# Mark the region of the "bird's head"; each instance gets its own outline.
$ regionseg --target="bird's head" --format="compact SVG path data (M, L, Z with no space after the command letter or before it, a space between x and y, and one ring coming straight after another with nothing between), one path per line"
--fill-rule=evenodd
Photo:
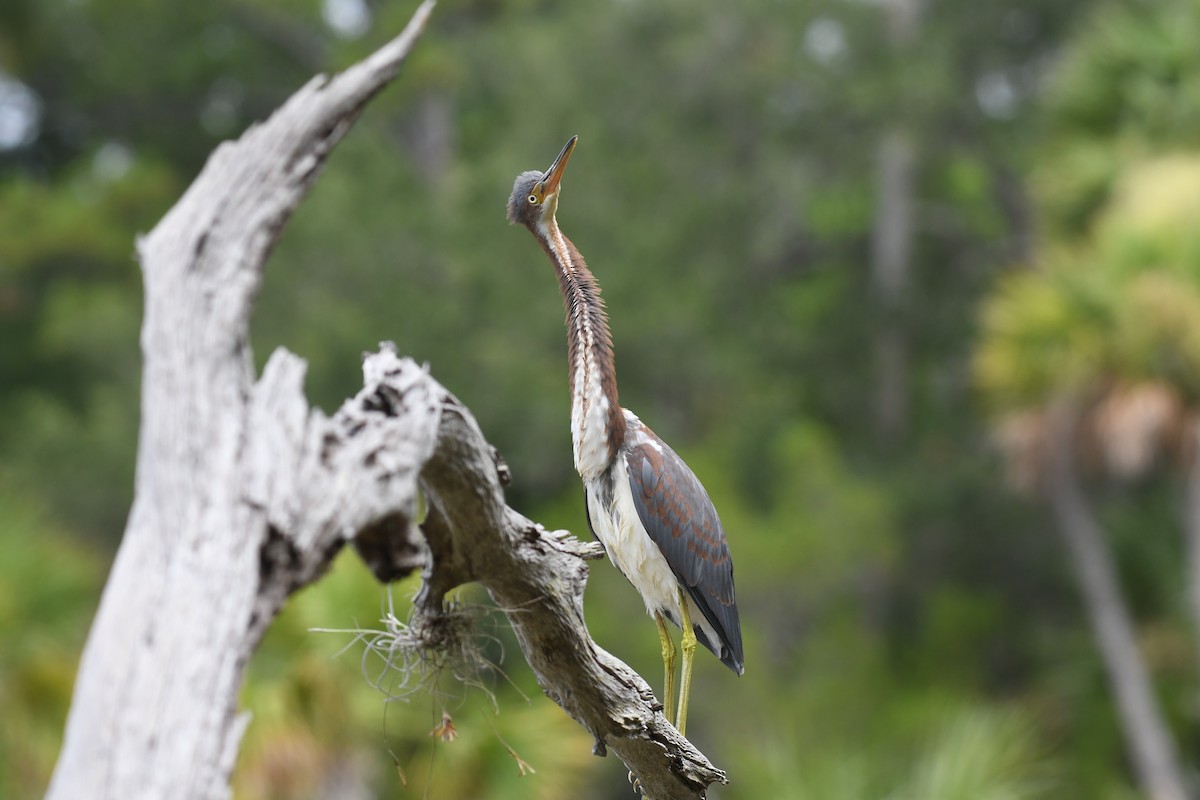
M510 223L519 223L530 227L534 226L543 220L552 219L556 210L562 175L578 138L574 135L568 141L552 164L545 172L533 171L524 172L516 177L512 194L508 202L507 215Z

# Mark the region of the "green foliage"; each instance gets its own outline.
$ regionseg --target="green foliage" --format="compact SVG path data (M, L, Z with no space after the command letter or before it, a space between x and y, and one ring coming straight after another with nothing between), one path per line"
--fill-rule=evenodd
M1086 134L1107 139L1148 139L1167 145L1200 145L1200 57L1194 45L1200 33L1200 10L1191 0L1169 0L1151 5L1133 3L1109 3L1088 20L1060 70L1051 97L1057 124L1074 135Z
M495 671L484 675L482 688L463 687L448 674L433 683L433 692L400 690L403 678L349 634L329 630L382 630L388 609L403 618L416 583L412 579L383 590L354 555L345 552L321 583L298 594L271 628L253 662L244 694L246 708L254 715L233 780L237 796L249 798L308 798L336 781L364 782L381 797L429 796L434 797L561 797L576 794L592 760L588 736L554 705L529 700L539 694L512 641L493 638L497 611L478 604L475 625L498 665ZM443 712L450 712L458 738L446 742L430 733L440 725ZM483 598L467 596L464 601L480 604ZM536 771L523 776L522 764Z
M1200 56L1193 44L1200 27L1200 8L1190 0L1169 0L1151 4L1109 2L1084 22L1050 88L1046 126L1050 136L1034 175L1049 224L1073 236L1087 229L1128 163L1174 150L1195 149L1200 143Z
M853 738L826 737L816 742L799 742L787 735L765 738L748 758L761 768L733 797L777 797L792 800L977 800L1025 800L1062 796L1061 766L1051 759L1030 715L1014 711L978 707L945 698L934 700L913 698L877 707L877 723L887 723L889 733L882 732L882 724Z
M983 335L976 361L978 381L990 403L1002 409L1023 408L1046 403L1062 390L1081 390L1103 372L1105 366L1104 349L1105 305L1086 279L1078 280L1079 270L1051 266L1042 272L1017 274L1005 277L983 310Z
M1039 270L1007 276L983 308L982 339L975 362L977 380L990 405L1003 410L1041 406L1065 391L1084 391L1108 379L1127 383L1160 382L1170 386L1191 402L1200 396L1200 287L1200 236L1194 222L1200 212L1200 156L1178 154L1131 164L1122 173L1107 204L1097 212L1087 240L1048 257Z
M0 651L0 744L0 796L15 797L36 797L46 785L58 747L71 695L76 663L101 585L101 558L49 520L49 515L34 501L21 498L4 474L0 472L0 588L0 626L5 642Z
M140 227L148 227L182 185L172 171L160 162L136 161L118 175L97 166L102 158L97 152L52 184L26 177L0 182L0 365L4 390L0 392L0 448L9 458L0 460L0 469L8 467L9 480L22 492L51 493L47 503L73 531L114 541L128 509L136 443L138 388L138 329L140 313L140 280L133 258L133 236Z
M924 798L1054 796L1063 785L1100 798L1125 791L1117 734L1090 640L1041 522L1001 491L969 378L971 359L991 407L1027 407L1063 385L1110 372L1166 380L1193 395L1196 252L1194 174L1195 9L1180 1L1088 14L1089 2L928 2L910 48L894 46L878 4L763 0L593 3L443 2L412 62L337 149L273 253L251 333L259 361L280 344L309 360L309 398L332 410L360 384L358 353L392 338L470 405L515 472L509 500L533 518L583 534L582 498L571 466L561 310L553 277L528 235L505 224L503 205L518 170L544 167L570 133L580 133L559 217L603 284L615 334L622 400L686 456L714 497L735 550L748 657L741 681L704 654L697 665L694 739L734 780L721 797ZM336 36L320 19L321 4L262 0L177 7L143 0L14 0L1 12L0 69L27 84L42 101L41 133L33 144L0 155L0 489L0 525L0 621L20 632L0 656L0 693L22 686L3 738L1 795L36 795L54 757L74 660L101 578L84 541L111 550L128 509L137 426L139 281L132 242L164 213L216 145L266 114L314 72L347 65L396 32L413 4L367 2L374 23L361 38ZM379 627L386 595L346 556L328 578L292 599L256 657L243 702L254 714L235 779L239 797L307 797L339 780L358 780L382 797L618 797L628 791L618 764L591 758L587 736L540 695L502 623L483 623L507 653L489 699L444 679L435 694L391 702L362 675L361 646L311 628ZM911 281L900 309L882 309L868 277L880 133L899 121L917 142L918 230ZM610 565L597 563L588 587L587 618L597 640L660 685L657 636L638 599ZM885 445L869 422L876 376L868 355L885 313L907 331L911 425L903 440ZM1037 229L1056 243L1039 272L1004 276L984 307L981 348L973 349L978 304ZM1143 578L1145 614L1171 614L1166 589ZM1157 664L1184 683L1167 619ZM1022 177L1031 162L1040 207L1030 219ZM459 739L434 741L443 710L451 714ZM1050 56L1065 51L1063 72L1043 94ZM980 101L987 87L1001 87L998 106ZM393 588L401 617L410 584ZM538 772L524 778L509 748Z
M949 720L938 733L927 754L918 764L911 781L911 788L901 791L898 796L931 800L1011 800L1050 795L1050 788L1040 770L1037 736L1029 722L1017 716L988 711L975 711Z

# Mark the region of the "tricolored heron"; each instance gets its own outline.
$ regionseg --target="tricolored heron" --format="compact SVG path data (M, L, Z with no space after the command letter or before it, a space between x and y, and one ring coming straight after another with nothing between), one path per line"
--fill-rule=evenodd
M572 137L546 172L530 171L517 176L507 210L509 222L524 224L542 246L554 266L566 308L572 409L571 422L575 466L584 483L588 526L604 546L611 561L639 592L660 633L665 679L664 715L684 734L694 652L698 639L739 676L743 673L743 653L730 552L717 512L698 478L677 454L632 413L619 405L611 335L598 284L575 246L561 231L555 219L563 173L579 137ZM674 711L676 650L666 625L666 619L681 628L682 665L677 715Z

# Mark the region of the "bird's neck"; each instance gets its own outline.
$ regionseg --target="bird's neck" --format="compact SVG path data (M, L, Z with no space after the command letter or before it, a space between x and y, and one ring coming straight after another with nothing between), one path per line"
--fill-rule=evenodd
M611 335L598 285L580 253L561 231L552 215L548 221L538 224L534 232L554 264L562 293L566 312L572 405L571 424L576 469L584 478L597 476L613 462L623 443L625 434L624 416L619 406Z

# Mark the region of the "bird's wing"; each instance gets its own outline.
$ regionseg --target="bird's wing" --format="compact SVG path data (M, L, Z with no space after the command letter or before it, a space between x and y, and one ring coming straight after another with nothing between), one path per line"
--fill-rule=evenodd
M643 434L625 448L625 460L636 509L646 531L662 552L672 571L719 636L727 654L715 653L737 672L741 673L742 641L735 596L732 559L722 526L711 500L699 480L681 458L645 426L640 425Z

